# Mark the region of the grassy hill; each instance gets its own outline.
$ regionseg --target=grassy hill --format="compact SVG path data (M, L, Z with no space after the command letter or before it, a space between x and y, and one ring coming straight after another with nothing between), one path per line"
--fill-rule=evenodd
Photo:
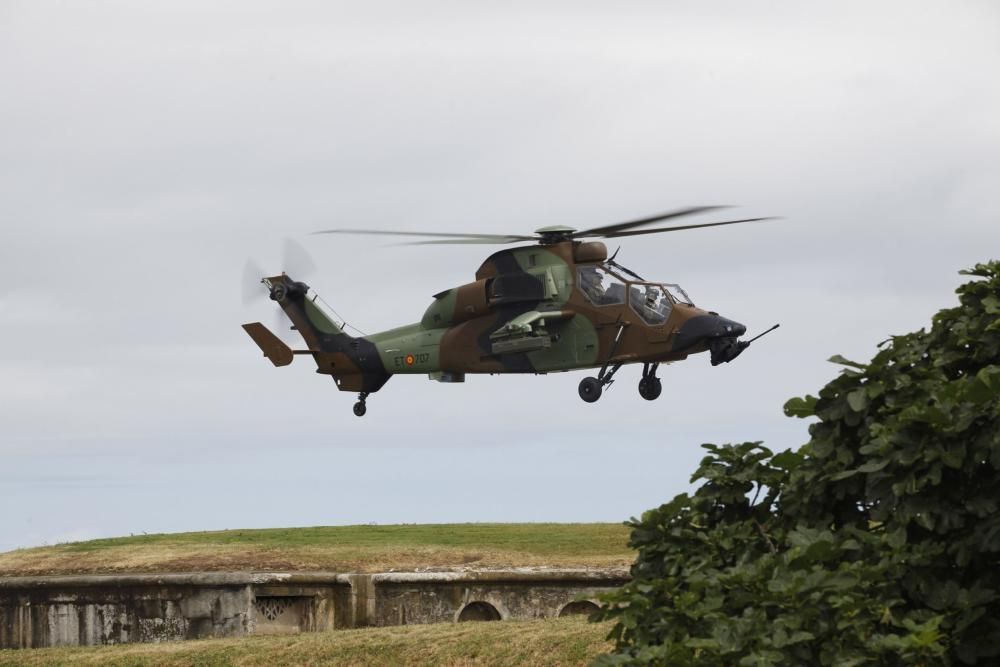
M372 525L278 529L233 530L210 532L147 535L79 542L0 553L0 576L88 573L248 570L330 571L363 573L396 570L442 570L460 568L536 567L628 567L635 557L627 547L628 529L620 524L484 524Z
M165 665L188 666L239 665L254 666L327 664L361 666L407 665L506 666L585 665L598 655L609 651L612 645L604 639L611 627L610 623L594 624L579 617L557 619L476 623L420 625L337 631L296 635L83 648L38 649L19 651L0 651L0 665Z

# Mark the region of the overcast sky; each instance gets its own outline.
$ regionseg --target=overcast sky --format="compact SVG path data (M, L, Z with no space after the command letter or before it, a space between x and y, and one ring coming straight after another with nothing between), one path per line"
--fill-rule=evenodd
M504 2L0 2L0 549L131 533L321 524L476 521L621 521L686 490L704 442L762 440L777 450L805 443L807 423L782 416L784 399L816 390L838 373L828 356L870 359L879 340L926 325L936 309L953 304L959 269L996 256L1000 247L1000 7L994 2ZM663 397L651 404L637 396L638 370L626 367L598 404L586 405L575 394L582 372L541 376L470 376L465 384L443 385L415 376L395 378L370 399L364 420L350 413L354 399L301 360L282 370L270 366L238 325L272 318L268 301L246 308L239 295L246 258L279 271L283 238L299 239L320 265L309 284L353 324L368 333L418 320L435 292L470 281L489 246L385 247L377 238L309 237L308 231L339 226L523 234L545 225L596 226L688 205L737 204L728 216L779 215L785 220L624 240L618 260L645 276L680 283L699 305L746 324L752 332L783 324L732 364L712 369L706 354L663 369Z

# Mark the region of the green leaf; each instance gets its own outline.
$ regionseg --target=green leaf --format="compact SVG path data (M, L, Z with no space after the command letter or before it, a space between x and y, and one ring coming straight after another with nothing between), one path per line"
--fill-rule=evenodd
M961 468L966 455L966 447L964 443L960 442L945 447L941 453L941 462L952 468L957 469Z
M994 396L1000 395L1000 365L991 365L981 368L976 374L976 378L992 391Z
M856 412L861 412L867 407L868 399L866 388L863 387L851 392L847 396L847 401L852 410Z
M840 355L834 355L828 359L829 362L841 365L848 366L856 368L860 370L864 370L868 367L863 364L849 360Z
M866 388L869 399L874 399L882 395L885 390L885 386L879 383L874 382L866 384Z
M770 462L772 466L788 471L792 470L803 460L803 456L798 452L790 450L786 450L773 456Z
M783 406L785 416L803 418L810 417L815 415L815 409L818 399L810 395L806 395L808 396L791 398Z
M905 526L899 526L886 533L886 540L890 547L898 550L907 544L907 532Z
M877 472L885 468L891 461L890 459L884 459L879 461L871 461L862 465L858 469L858 471L864 473L870 473Z

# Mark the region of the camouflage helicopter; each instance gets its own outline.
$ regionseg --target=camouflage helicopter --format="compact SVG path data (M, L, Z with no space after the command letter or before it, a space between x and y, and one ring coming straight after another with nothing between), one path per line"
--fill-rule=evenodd
M722 207L691 207L655 216L578 231L566 226L542 227L533 236L340 229L324 230L315 234L360 234L425 238L407 245L440 244L504 244L535 242L495 252L480 265L473 282L437 293L419 322L371 335L349 336L310 286L285 273L261 278L270 298L280 306L304 340L308 348L293 350L259 321L242 326L274 366L288 366L296 355L311 355L317 366L316 372L332 376L340 391L359 392L352 411L359 417L366 414L366 399L396 374L424 374L440 382L464 382L466 374L544 373L582 369L599 369L596 376L587 376L579 383L579 396L588 403L596 402L624 364L643 364L638 387L640 397L651 401L659 397L663 388L657 373L660 364L683 360L692 354L708 351L713 366L734 360L757 338L777 328L778 324L751 340L738 340L747 330L742 324L697 307L680 285L646 280L609 257L605 243L588 239L610 239L768 220L756 218L643 229L649 225Z

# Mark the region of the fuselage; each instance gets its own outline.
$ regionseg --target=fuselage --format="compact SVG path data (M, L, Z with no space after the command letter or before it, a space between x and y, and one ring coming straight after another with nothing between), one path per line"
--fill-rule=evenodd
M438 293L418 323L364 337L373 344L387 374L443 374L439 379L458 379L466 373L541 373L603 366L608 363L672 362L707 349L706 340L685 338L682 334L688 321L712 315L670 292L658 284L638 280L608 262L604 243L567 242L502 250L489 257L476 272L476 281Z

